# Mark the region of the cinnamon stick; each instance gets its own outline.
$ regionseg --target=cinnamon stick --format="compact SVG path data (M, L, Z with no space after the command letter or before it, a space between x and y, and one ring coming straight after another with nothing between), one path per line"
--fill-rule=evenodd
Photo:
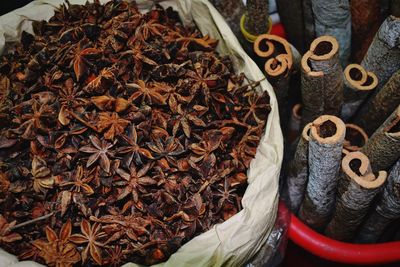
M265 65L264 67L266 75L270 82L276 94L279 108L280 120L282 129L285 135L287 128L287 123L289 115L288 108L288 97L289 85L293 64L293 58L292 49L289 43L284 39L275 35L263 34L258 36L254 43L253 49L258 56L266 59Z
M388 177L388 181L383 190L383 194L379 198L377 203L373 211L362 226L358 235L356 241L360 243L373 243L378 241L383 232L390 223L400 218L400 161L399 159L390 172Z
M349 64L345 69L343 74L344 84L344 102L342 108L342 119L347 120L353 116L370 93L374 90L378 83L378 79L374 73L367 71L361 66L357 64Z
M292 109L291 116L289 124L289 130L287 136L287 140L289 144L293 143L299 135L301 119L302 107L303 106L299 103L298 103L294 105Z
M396 108L400 102L400 70L398 70L389 80L378 93L367 100L367 101L360 109L357 113L353 121L357 124L364 128L366 132L370 135L375 131Z
M337 117L329 115L324 115L314 120L311 126L310 134L308 163L309 167L309 177L305 196L300 208L299 215L300 219L312 228L318 231L322 231L328 222L334 207L335 199L335 194L342 153L343 143L345 135L345 125L342 120Z
M247 13L245 22L245 26L246 30L255 35L259 35L268 32L268 27L269 11L268 0L246 0L246 7Z
M364 130L360 127L354 124L346 124L346 131L345 138L343 146L346 150L351 152L355 151L359 151L366 143L368 141L368 137Z
M339 55L340 61L343 66L347 65L350 56L351 34L351 15L349 1L347 0L332 0L328 1L322 0L311 0L312 5L312 9L314 16L315 32L317 37L325 35L330 35L335 37L339 43L340 50Z
M302 59L301 66L302 71L301 76L301 85L303 109L302 116L302 126L314 120L319 116L326 114L338 116L340 115L343 98L343 87L342 70L338 58L339 45L335 38L331 36L322 36L312 41L309 52L306 52Z
M370 160L373 172L376 172L380 170L387 170L397 161L400 156L400 104L398 107L388 118L375 132L370 138L365 145L361 150Z
M350 1L351 12L352 32L351 44L352 50L352 57L354 61L358 63L361 62L371 43L383 20L380 10L381 10L381 0L358 0L356 1Z
M378 193L386 180L387 174L385 171L380 171L377 177L372 173L369 160L362 152L350 152L343 158L341 171L338 184L336 208L332 218L325 231L326 235L337 240L345 241L349 241L353 239L359 226L365 217L369 209L374 198Z
M306 46L304 40L305 42L304 29L303 19L302 0L278 0L276 1L280 19L285 29L285 32L287 36L288 41L292 44L298 49L299 49L301 53L304 53L306 49L309 45Z
M378 93L382 87L389 79L400 67L400 18L393 16L389 16L381 25L372 42L361 64L367 71L370 71L376 74L378 79L378 83L376 93Z
M297 213L303 199L306 186L308 178L308 149L310 137L309 138L309 133L312 123L308 123L304 128L301 135L298 143L296 149L294 156L292 160L289 164L287 178L288 195L292 212Z
M315 22L314 24L315 17L312 8L312 0L302 0L303 19L304 27L304 31L305 47L308 48L311 44L313 40L317 37L315 27Z

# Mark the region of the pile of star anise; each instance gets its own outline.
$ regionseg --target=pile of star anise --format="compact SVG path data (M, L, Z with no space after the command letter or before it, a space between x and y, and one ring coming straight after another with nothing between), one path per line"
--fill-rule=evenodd
M83 6L66 4L60 7L49 21L33 22L35 36L24 32L20 43L0 59L0 247L24 259L34 260L51 266L92 265L119 265L129 261L150 264L165 260L188 240L238 213L247 183L246 171L255 154L270 109L268 94L255 91L257 82L245 81L244 75L235 75L230 58L219 56L215 50L217 41L183 25L174 11L156 6L146 14L141 14L134 3L115 1L102 5L96 1Z

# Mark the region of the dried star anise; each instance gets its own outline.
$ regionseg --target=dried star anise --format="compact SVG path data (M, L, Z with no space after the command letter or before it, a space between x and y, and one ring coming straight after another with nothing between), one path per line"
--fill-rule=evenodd
M170 8L165 10L157 4L146 14L140 13L134 1L113 0L104 4L96 0L82 5L64 3L48 21L33 21L34 36L23 31L21 41L0 59L0 247L24 260L32 260L51 266L119 266L128 262L151 265L167 260L176 250L195 236L228 219L241 210L241 201L247 185L247 170L256 153L270 110L268 93L257 91L258 81L248 81L243 74L234 74L234 62L227 56L220 56L216 50L218 41L207 35L203 36L197 29L183 26L177 13Z

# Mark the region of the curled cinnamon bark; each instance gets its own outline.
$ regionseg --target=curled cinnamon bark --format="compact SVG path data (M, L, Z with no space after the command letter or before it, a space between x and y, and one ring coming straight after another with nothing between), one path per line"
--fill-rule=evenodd
M311 0L312 6L312 11L314 15L315 32L317 37L325 35L330 35L335 37L340 45L339 57L342 65L343 66L347 65L350 55L351 31L351 14L350 9L349 0L332 0L328 1L322 0Z
M367 71L370 71L376 74L378 79L378 85L376 91L377 94L382 87L389 79L400 67L400 17L389 16L381 25L372 42L361 64Z
M399 159L392 169L387 179L388 181L384 188L383 193L379 198L377 203L373 211L362 226L358 235L356 241L360 243L372 243L377 242L385 229L389 224L395 220L400 218L400 161Z
M299 217L308 225L312 228L318 231L322 231L327 224L334 207L335 199L335 194L342 153L343 143L345 135L345 125L342 120L337 117L329 115L324 115L313 121L310 132L309 151L308 163L309 167L309 177L305 196L299 212Z
M288 95L290 78L293 64L293 58L292 49L289 43L284 39L275 35L263 34L258 36L254 43L254 50L257 55L263 58L266 58L265 67L265 71L266 75L274 89L278 102L281 124L283 132L286 133L287 126L287 122L289 118L288 101Z
M380 171L378 175L376 176L372 173L369 160L362 152L349 152L343 159L341 172L339 177L336 207L333 216L325 231L326 235L337 240L348 241L352 240L356 233L357 229L366 215L373 200L380 190L381 186L385 183L387 175L386 171Z
M346 124L346 129L345 140L343 145L344 149L351 152L360 150L366 143L368 141L368 137L364 130L360 127L354 124Z
M365 145L361 150L370 160L373 172L376 172L380 170L387 170L397 161L400 156L400 104L398 107L388 118L375 132L370 138Z
M314 120L319 116L326 114L338 116L340 115L343 98L343 88L342 69L339 63L338 54L339 45L335 38L331 36L322 36L312 41L309 52L306 52L302 59L301 66L302 71L301 76L301 83L303 110L302 117L302 126Z
M357 64L349 64L345 69L343 74L344 82L344 102L342 108L342 119L347 120L353 116L370 93L374 90L378 83L378 79L374 73L367 71L361 66Z
M297 213L303 199L306 186L308 178L308 148L310 139L309 134L310 128L312 124L308 123L304 128L301 135L293 158L289 165L287 177L288 189L288 193L290 202L291 210L295 213Z
M368 99L366 103L361 106L360 110L356 114L353 121L364 129L370 136L377 129L396 108L400 102L400 70L398 70L389 80L377 94Z

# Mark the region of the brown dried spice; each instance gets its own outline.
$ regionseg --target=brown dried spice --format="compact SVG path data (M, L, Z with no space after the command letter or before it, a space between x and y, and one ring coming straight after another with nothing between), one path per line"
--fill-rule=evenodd
M83 5L62 4L50 21L33 22L35 36L24 32L20 42L0 60L0 246L11 253L52 266L93 265L117 266L131 261L144 264L153 264L166 260L181 246L192 238L231 217L241 209L241 200L247 185L246 171L255 155L270 110L268 93L257 91L258 82L244 83L244 74L235 75L230 57L221 57L215 50L218 41L191 28L185 28L171 8L165 10L157 5L144 15L139 12L134 2L112 1L102 5L97 1Z

